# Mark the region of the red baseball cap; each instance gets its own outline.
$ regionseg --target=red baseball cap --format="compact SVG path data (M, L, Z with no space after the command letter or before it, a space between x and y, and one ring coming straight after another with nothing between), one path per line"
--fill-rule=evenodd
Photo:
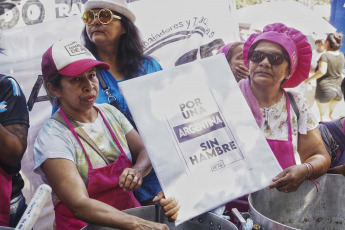
M85 72L90 68L97 67L103 70L107 70L111 68L107 63L99 61L94 57L90 51L78 42L72 39L64 39L56 42L43 54L42 59L41 65L43 77L45 79L58 73L65 76L73 77L78 76Z

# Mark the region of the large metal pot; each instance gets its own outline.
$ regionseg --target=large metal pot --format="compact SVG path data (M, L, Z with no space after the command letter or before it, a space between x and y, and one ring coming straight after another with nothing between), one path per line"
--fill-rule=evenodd
M125 210L124 212L148 220L167 224L170 230L238 230L236 226L229 221L222 218L212 213L206 213L192 219L178 226L173 223L168 222L168 221L161 209L157 206L147 206ZM81 230L115 230L115 228L104 227L100 226L92 225L90 224Z
M345 204L344 200L345 188L345 177L341 175L327 174L317 179L320 184L318 186L318 192L313 183L309 181L305 181L296 192L288 193L279 192L275 189L271 190L262 190L252 194L248 197L249 203L249 212L254 221L266 229L284 230L297 229L327 229L338 230L345 229Z

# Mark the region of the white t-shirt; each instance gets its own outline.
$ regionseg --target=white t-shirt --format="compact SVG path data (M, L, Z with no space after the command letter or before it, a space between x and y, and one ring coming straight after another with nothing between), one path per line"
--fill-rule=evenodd
M34 171L42 176L42 178L46 183L47 181L44 174L40 167L45 160L53 158L62 158L70 160L75 163L79 173L86 185L88 182L88 162L84 152L77 140L69 129L59 122L53 119L49 119L44 125L40 131L34 145L34 159L35 163L34 167ZM90 137L110 162L114 162L120 154L120 151L103 120L99 113L98 116L94 123L85 123L77 122ZM133 128L123 114L114 107L108 104L95 104L101 111L111 127L123 149L131 161L131 156L125 135L129 133ZM106 163L100 155L90 146L84 141L84 140L80 139L89 157L93 168L98 168L106 166ZM54 195L53 193L53 201L56 201Z

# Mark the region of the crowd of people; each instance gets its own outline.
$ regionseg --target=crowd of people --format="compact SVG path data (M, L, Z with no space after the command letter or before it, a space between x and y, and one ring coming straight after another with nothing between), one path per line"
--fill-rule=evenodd
M144 54L139 31L135 24L135 16L124 0L90 0L86 2L82 19L86 23L82 33L82 42L66 39L57 41L43 54L41 63L43 83L53 107L52 116L41 128L34 145L34 169L53 190L52 197L55 213L56 229L80 229L90 223L124 229L168 229L167 225L149 221L121 212L126 209L152 204L159 202L169 220L174 221L178 217L179 204L173 197L165 198L143 142L137 130L126 102L118 87L118 82L152 73L162 69L159 63L153 58ZM266 25L261 33L252 34L247 40L227 44L219 49L218 54L223 53L235 78L252 112L257 123L283 170L267 188L286 193L295 192L304 181L317 178L327 172L345 175L345 132L344 117L328 122L319 123L311 111L313 100L309 101L300 93L290 90L303 82L307 84L316 80L315 90L311 92L310 98L315 98L320 112L321 121L327 108L331 119L334 107L344 96L345 85L341 74L345 63L343 54L339 50L343 35L336 33L329 34L325 40L320 39L315 41L317 49L313 52L306 36L299 31L279 23ZM25 97L16 81L11 77L0 75L0 226L15 227L26 207L25 199L21 191L24 184L19 172L21 159L26 149L29 120ZM247 196L226 204L228 209L236 207L241 211L248 211ZM295 161L297 154L301 163ZM69 50L73 48L73 56Z

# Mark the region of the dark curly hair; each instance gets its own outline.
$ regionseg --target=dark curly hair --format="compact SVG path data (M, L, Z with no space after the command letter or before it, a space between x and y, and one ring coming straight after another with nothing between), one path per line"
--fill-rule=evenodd
M121 16L121 21L122 25L126 31L126 33L120 36L119 49L117 56L117 64L120 72L124 74L127 79L135 78L139 73L144 73L144 67L141 61L145 59L151 62L151 61L144 53L144 47L141 39L141 35L138 29L133 22L121 14L116 12L117 15ZM85 46L94 56L98 56L97 53L97 49L95 45L89 38L85 26L81 36Z
M343 35L340 33L332 33L328 34L328 35L326 39L329 43L330 48L335 51L339 49L342 43Z
M52 87L57 89L61 87L61 80L63 76L64 75L56 74L51 76L50 76L46 78L43 78L43 84L45 89L47 93L48 98L52 105L55 106L59 106L61 105L59 100L50 92L47 86L47 83L49 83L53 86Z

